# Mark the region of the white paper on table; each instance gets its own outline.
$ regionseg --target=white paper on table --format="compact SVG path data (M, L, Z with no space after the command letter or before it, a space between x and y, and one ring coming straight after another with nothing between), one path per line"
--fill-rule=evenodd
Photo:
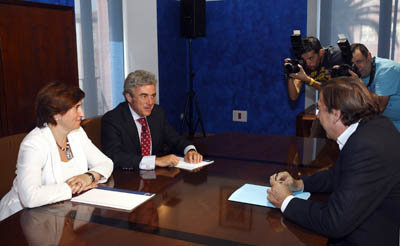
M263 186L250 184L246 184L241 187L232 193L228 200L231 201L246 203L250 204L263 206L275 208L273 204L269 202L267 198L268 196L267 189L268 189L272 188L268 186ZM293 192L293 194L296 198L300 198L306 200L310 197L310 193L308 192Z
M82 194L72 198L71 201L76 202L114 208L131 211L135 208L154 196L156 194L120 189L109 187L98 187L85 192Z
M183 157L180 157L180 161L179 162L175 167L182 169L191 171L192 170L208 165L213 163L215 161L209 160L203 160L202 162L195 164L185 162Z

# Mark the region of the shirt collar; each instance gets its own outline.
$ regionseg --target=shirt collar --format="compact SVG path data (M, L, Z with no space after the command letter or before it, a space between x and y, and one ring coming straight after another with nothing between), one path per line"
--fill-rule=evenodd
M358 122L351 124L337 139L337 141L336 141L339 146L339 147L341 151L347 141L350 137L356 130L359 124L359 120Z
M139 115L134 111L129 103L128 104L129 108L132 116L135 121L136 121L141 118L146 118Z

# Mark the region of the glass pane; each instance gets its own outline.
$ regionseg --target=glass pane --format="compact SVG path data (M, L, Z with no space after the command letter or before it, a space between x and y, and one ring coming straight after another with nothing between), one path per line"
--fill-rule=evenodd
M385 42L390 50L390 59L400 61L399 44L399 34L400 28L397 24L399 13L398 4L398 0L393 0L391 8L386 7L388 13L381 9L381 0L337 0L333 1L329 0L321 0L321 41L323 45L336 45L339 34L343 34L348 38L350 43L362 43L367 46L373 56L376 56L378 52L378 42ZM391 33L390 38L386 38L382 40L382 37L378 38L379 32L379 20L380 14L391 15Z

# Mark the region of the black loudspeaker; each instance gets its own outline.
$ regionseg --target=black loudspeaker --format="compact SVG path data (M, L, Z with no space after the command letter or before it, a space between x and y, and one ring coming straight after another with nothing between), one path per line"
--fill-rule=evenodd
M181 14L181 33L183 37L189 38L204 37L206 33L206 14L205 10L206 6L205 0L180 0Z

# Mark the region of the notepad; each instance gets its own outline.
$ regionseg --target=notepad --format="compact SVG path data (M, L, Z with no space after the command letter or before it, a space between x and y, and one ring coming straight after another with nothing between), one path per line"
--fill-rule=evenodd
M85 192L85 193L72 198L71 201L76 202L89 204L120 209L128 211L131 211L154 196L156 194L120 189L109 187L98 187Z
M180 161L179 162L175 167L182 169L191 171L198 168L208 165L213 163L215 161L209 160L203 160L202 162L194 164L185 162L184 159L185 158L180 157Z
M249 184L245 184L234 192L231 195L227 200L232 201L257 205L275 208L273 204L269 202L267 198L268 196L267 189L268 189L272 188L268 186L264 186ZM308 192L294 192L293 195L298 198L306 200L310 197L310 193Z

